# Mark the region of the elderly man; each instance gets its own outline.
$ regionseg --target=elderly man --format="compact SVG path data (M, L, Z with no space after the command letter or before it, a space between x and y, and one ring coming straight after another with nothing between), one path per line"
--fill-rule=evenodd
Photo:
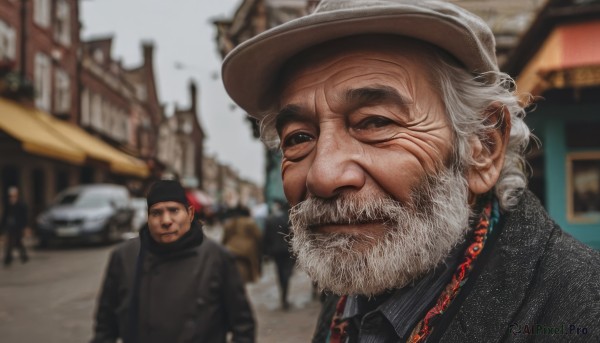
M531 136L523 119L525 111L514 93L514 81L498 70L493 33L479 17L449 3L434 1L323 0L313 14L276 27L241 44L223 62L223 81L230 96L261 123L263 140L283 152L282 175L285 194L291 205L292 247L300 265L323 289L335 295L325 305L315 332L314 342L433 342L554 340L562 339L600 340L600 254L584 246L562 231L549 217L532 194L527 191L523 152Z
M205 238L201 228L194 218L194 209L188 203L184 189L177 181L161 180L152 185L147 197L148 209L148 225L140 231L140 237L123 243L111 255L98 303L93 343L103 343L116 342L120 337L124 343L204 342L225 343L229 334L232 342L255 342L255 324L245 291L232 256L216 243Z

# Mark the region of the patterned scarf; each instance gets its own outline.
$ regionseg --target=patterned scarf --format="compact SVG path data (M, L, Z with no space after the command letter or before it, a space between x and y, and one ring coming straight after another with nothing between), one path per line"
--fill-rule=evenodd
M466 282L476 260L483 250L486 241L492 232L493 228L499 219L499 208L497 200L491 196L488 196L481 215L477 224L469 239L469 243L459 264L450 282L441 293L433 307L427 312L425 316L415 327L407 342L412 343L423 343L432 332L435 324L458 294L461 288ZM349 324L348 320L342 320L343 314L347 299L347 295L343 295L338 301L331 325L329 334L327 338L327 343L341 343L346 342L348 335L347 328Z

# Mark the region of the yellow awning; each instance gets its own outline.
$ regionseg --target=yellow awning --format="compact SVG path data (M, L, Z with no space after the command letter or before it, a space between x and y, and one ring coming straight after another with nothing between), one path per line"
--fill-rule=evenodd
M149 170L145 162L124 153L105 142L91 135L81 128L70 123L55 118L50 114L34 109L30 109L12 101L0 98L0 129L21 142L24 150L30 153L64 161L78 165L83 165L87 157L109 163L111 172L145 178L149 175Z
M72 144L84 151L88 157L98 160L104 161L109 163L111 171L115 173L131 175L143 178L149 176L149 171L145 162L126 154L113 147L107 143L91 135L81 128L70 123L59 120L43 113L38 113L40 120L46 121L50 125L58 132L72 142Z
M86 158L85 153L80 149L74 146L62 136L52 131L42 122L38 118L39 111L25 107L12 101L0 98L0 129L12 137L21 142L23 149L29 153L63 161L77 165L83 164Z

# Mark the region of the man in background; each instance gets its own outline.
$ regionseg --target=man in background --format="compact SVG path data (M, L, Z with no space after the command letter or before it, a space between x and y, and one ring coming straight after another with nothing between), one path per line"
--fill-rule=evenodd
M262 269L261 261L262 253L262 235L259 227L251 216L249 209L245 206L238 204L235 208L231 209L229 217L223 224L223 231L222 244L234 257L240 275L244 283L251 283L257 281L260 277Z
M28 260L28 256L23 241L23 237L25 229L27 226L27 205L19 200L19 189L13 186L8 188L8 201L5 205L2 219L0 222L0 228L6 233L6 237L4 262L4 266L7 267L11 265L13 257L13 249L17 248L19 252L21 261L25 264Z
M147 197L148 209L148 224L140 232L139 237L125 242L115 249L110 257L98 303L93 343L115 343L119 337L126 343L207 342L224 343L229 333L233 342L255 342L255 321L241 280L232 256L212 240L206 239L198 221L194 221L194 211L187 201L184 189L177 181L163 180L152 185Z
M280 292L280 303L283 310L289 310L288 294L289 282L292 275L295 261L290 251L290 247L288 243L290 231L289 224L289 206L285 200L277 199L273 202L271 215L267 217L263 242L264 250L265 254L271 257L276 265L278 281Z

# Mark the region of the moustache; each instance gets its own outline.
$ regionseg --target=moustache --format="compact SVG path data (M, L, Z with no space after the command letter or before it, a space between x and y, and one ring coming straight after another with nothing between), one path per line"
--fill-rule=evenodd
M304 227L311 228L322 225L330 225L343 224L348 225L359 224L363 224L375 222L391 223L396 216L391 214L399 210L406 209L412 206L400 203L387 194L380 192L367 194L349 193L341 194L335 198L331 199L324 199L310 196L305 200L294 206L290 210L290 221Z

